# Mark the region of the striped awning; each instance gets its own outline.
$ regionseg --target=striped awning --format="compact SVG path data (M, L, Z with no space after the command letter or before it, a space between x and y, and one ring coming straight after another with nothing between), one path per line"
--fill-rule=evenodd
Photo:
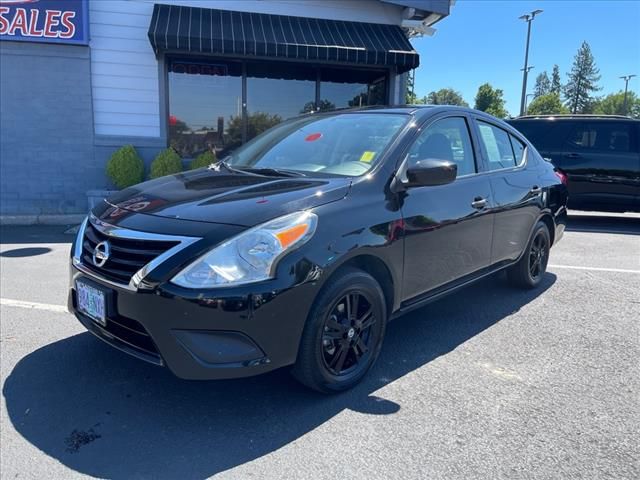
M156 51L175 52L187 52L195 54L212 54L238 57L287 58L301 61L390 67L395 66L400 73L416 67L419 63L419 56L410 44L401 28L395 25L377 24L320 19L190 7L184 6L155 4L148 35L151 43Z

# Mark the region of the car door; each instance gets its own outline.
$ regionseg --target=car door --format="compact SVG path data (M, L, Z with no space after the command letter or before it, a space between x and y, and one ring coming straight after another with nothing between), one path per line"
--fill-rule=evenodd
M458 176L454 182L446 185L410 188L405 192L402 207L405 232L405 252L403 286L403 300L413 299L455 280L488 267L490 261L491 237L493 228L491 211L492 203L491 190L488 178L478 174L475 150L469 128L469 118L463 115L435 118L422 127L414 143L410 146L403 165L408 166L417 161L434 158L452 161L458 165Z
M635 202L640 186L640 161L638 150L637 130L632 122L609 120L600 121L593 120L586 122L578 122L565 142L561 167L568 176L569 182L570 203L575 206L596 208L609 206L622 209L631 207Z
M536 172L527 166L527 153L526 144L515 135L484 118L476 117L475 121L482 152L488 169L494 204L494 224L491 254L491 263L495 265L512 262L517 259L526 247L531 230L540 213L540 198L542 190L537 180Z

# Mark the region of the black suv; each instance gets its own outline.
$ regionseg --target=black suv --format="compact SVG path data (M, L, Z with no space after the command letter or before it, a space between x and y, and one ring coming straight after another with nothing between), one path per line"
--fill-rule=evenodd
M542 156L550 160L558 170L568 176L569 200L569 207L580 210L593 210L617 212L632 211L640 211L640 121L621 116L569 115L525 116L507 121L531 141Z

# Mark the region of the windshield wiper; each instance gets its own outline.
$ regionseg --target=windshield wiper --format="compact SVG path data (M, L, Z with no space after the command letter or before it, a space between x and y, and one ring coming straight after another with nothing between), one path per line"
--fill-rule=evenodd
M305 177L306 175L302 172L285 169L276 168L268 167L244 167L240 170L247 172L255 173L265 175L288 177Z
M226 159L223 159L209 166L209 170L210 169L217 171L225 170L230 173L239 174L246 174L243 171L232 167L227 163Z

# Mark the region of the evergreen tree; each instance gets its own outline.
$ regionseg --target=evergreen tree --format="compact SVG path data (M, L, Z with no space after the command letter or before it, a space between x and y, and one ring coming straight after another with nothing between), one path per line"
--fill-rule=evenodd
M557 64L554 64L552 72L550 91L552 93L559 95L561 94L561 82L559 68Z
M417 97L414 90L415 86L415 69L408 72L406 78L406 82L405 103L408 105L419 103L417 101Z
M597 83L601 78L589 45L585 40L582 44L575 57L571 71L568 75L568 81L564 88L564 93L567 104L572 113L589 113L592 107L593 103L592 93L601 90Z
M479 87L478 91L475 98L475 109L483 111L500 118L504 118L508 116L508 113L505 108L505 101L503 98L503 91L500 89L494 89L488 82Z
M536 81L534 89L534 99L545 95L550 94L551 84L550 80L546 71L544 71L536 77Z
M436 105L455 105L459 106L468 107L468 104L465 102L460 93L450 88L444 88L437 91L430 92L426 98L426 103Z

